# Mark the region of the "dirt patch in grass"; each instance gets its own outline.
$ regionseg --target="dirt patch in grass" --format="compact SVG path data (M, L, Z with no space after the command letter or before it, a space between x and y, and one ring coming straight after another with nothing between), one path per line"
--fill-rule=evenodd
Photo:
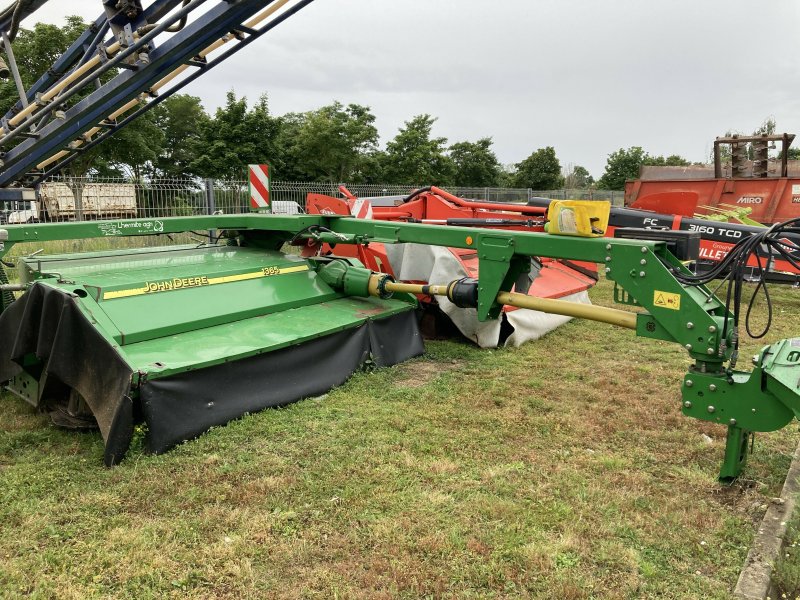
M440 361L425 359L412 361L396 366L393 368L397 373L394 379L394 384L402 387L414 389L423 387L429 383L434 379L446 373L456 370L465 363L457 359L444 360Z

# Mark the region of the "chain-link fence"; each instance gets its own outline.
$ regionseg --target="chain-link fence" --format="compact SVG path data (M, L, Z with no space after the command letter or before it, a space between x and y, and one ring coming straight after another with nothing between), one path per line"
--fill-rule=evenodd
M250 193L247 181L225 181L194 179L180 179L137 181L114 179L61 178L48 181L39 187L39 202L6 204L0 216L0 222L17 223L57 220L100 219L183 216L221 212L227 214L247 212L250 208ZM494 202L508 202L523 203L534 197L562 199L610 200L614 206L622 206L623 192L595 190L549 190L543 191L527 189L480 187L448 187L448 191L462 198ZM273 211L292 214L304 212L307 193L317 193L339 196L339 184L320 182L292 182L272 181L271 190ZM346 184L349 191L361 197L405 196L418 187L413 185Z

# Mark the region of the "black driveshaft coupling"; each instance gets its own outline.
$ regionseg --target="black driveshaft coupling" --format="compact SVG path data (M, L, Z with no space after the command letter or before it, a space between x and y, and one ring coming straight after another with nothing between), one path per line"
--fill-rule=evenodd
M450 301L458 307L463 308L477 308L478 304L478 281L469 277L465 277L458 280L453 281L448 285L447 292L447 296Z

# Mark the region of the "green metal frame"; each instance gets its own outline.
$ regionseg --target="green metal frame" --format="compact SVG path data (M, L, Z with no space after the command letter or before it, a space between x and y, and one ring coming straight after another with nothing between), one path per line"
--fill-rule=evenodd
M128 220L109 222L60 223L9 226L0 231L7 240L0 248L0 258L16 243L76 239L165 234L216 229L247 244L276 250L292 238L337 244L414 243L476 250L479 260L478 318L482 321L497 318L502 307L495 300L500 291L510 291L519 274L529 269L531 255L599 263L618 287L615 300L643 308L637 318L636 335L681 344L694 362L683 383L683 413L690 416L728 426L727 446L720 479L731 479L740 473L746 458L746 448L752 432L778 429L800 414L800 339L788 340L764 349L753 373L733 371L726 367L733 350L732 339L722 339L722 330L733 332L732 316L707 287L682 285L669 270L689 271L668 251L664 242L598 238L580 238L536 233L375 221L333 216L244 214Z

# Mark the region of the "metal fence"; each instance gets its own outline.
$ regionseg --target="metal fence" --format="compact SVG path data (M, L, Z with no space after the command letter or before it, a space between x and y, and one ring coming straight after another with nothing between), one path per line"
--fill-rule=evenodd
M60 178L49 181L40 188L40 202L38 207L20 203L8 205L0 216L0 221L17 222L43 220L47 210L49 219L73 220L79 212L84 219L112 219L123 218L185 216L221 212L227 214L242 213L250 210L250 193L247 181L225 181L194 179L134 181L119 179ZM532 198L608 200L618 206L623 204L623 192L598 190L541 190L482 187L449 187L448 191L462 198L494 202L526 202ZM320 182L294 182L272 181L271 186L272 203L279 212L304 212L307 193L311 192L339 196L339 184ZM373 197L406 195L418 187L413 185L379 185L347 184L348 190L361 197Z
M530 191L532 197L542 197L554 199L595 200L610 201L613 206L624 207L624 191L588 189L561 189L563 190Z

